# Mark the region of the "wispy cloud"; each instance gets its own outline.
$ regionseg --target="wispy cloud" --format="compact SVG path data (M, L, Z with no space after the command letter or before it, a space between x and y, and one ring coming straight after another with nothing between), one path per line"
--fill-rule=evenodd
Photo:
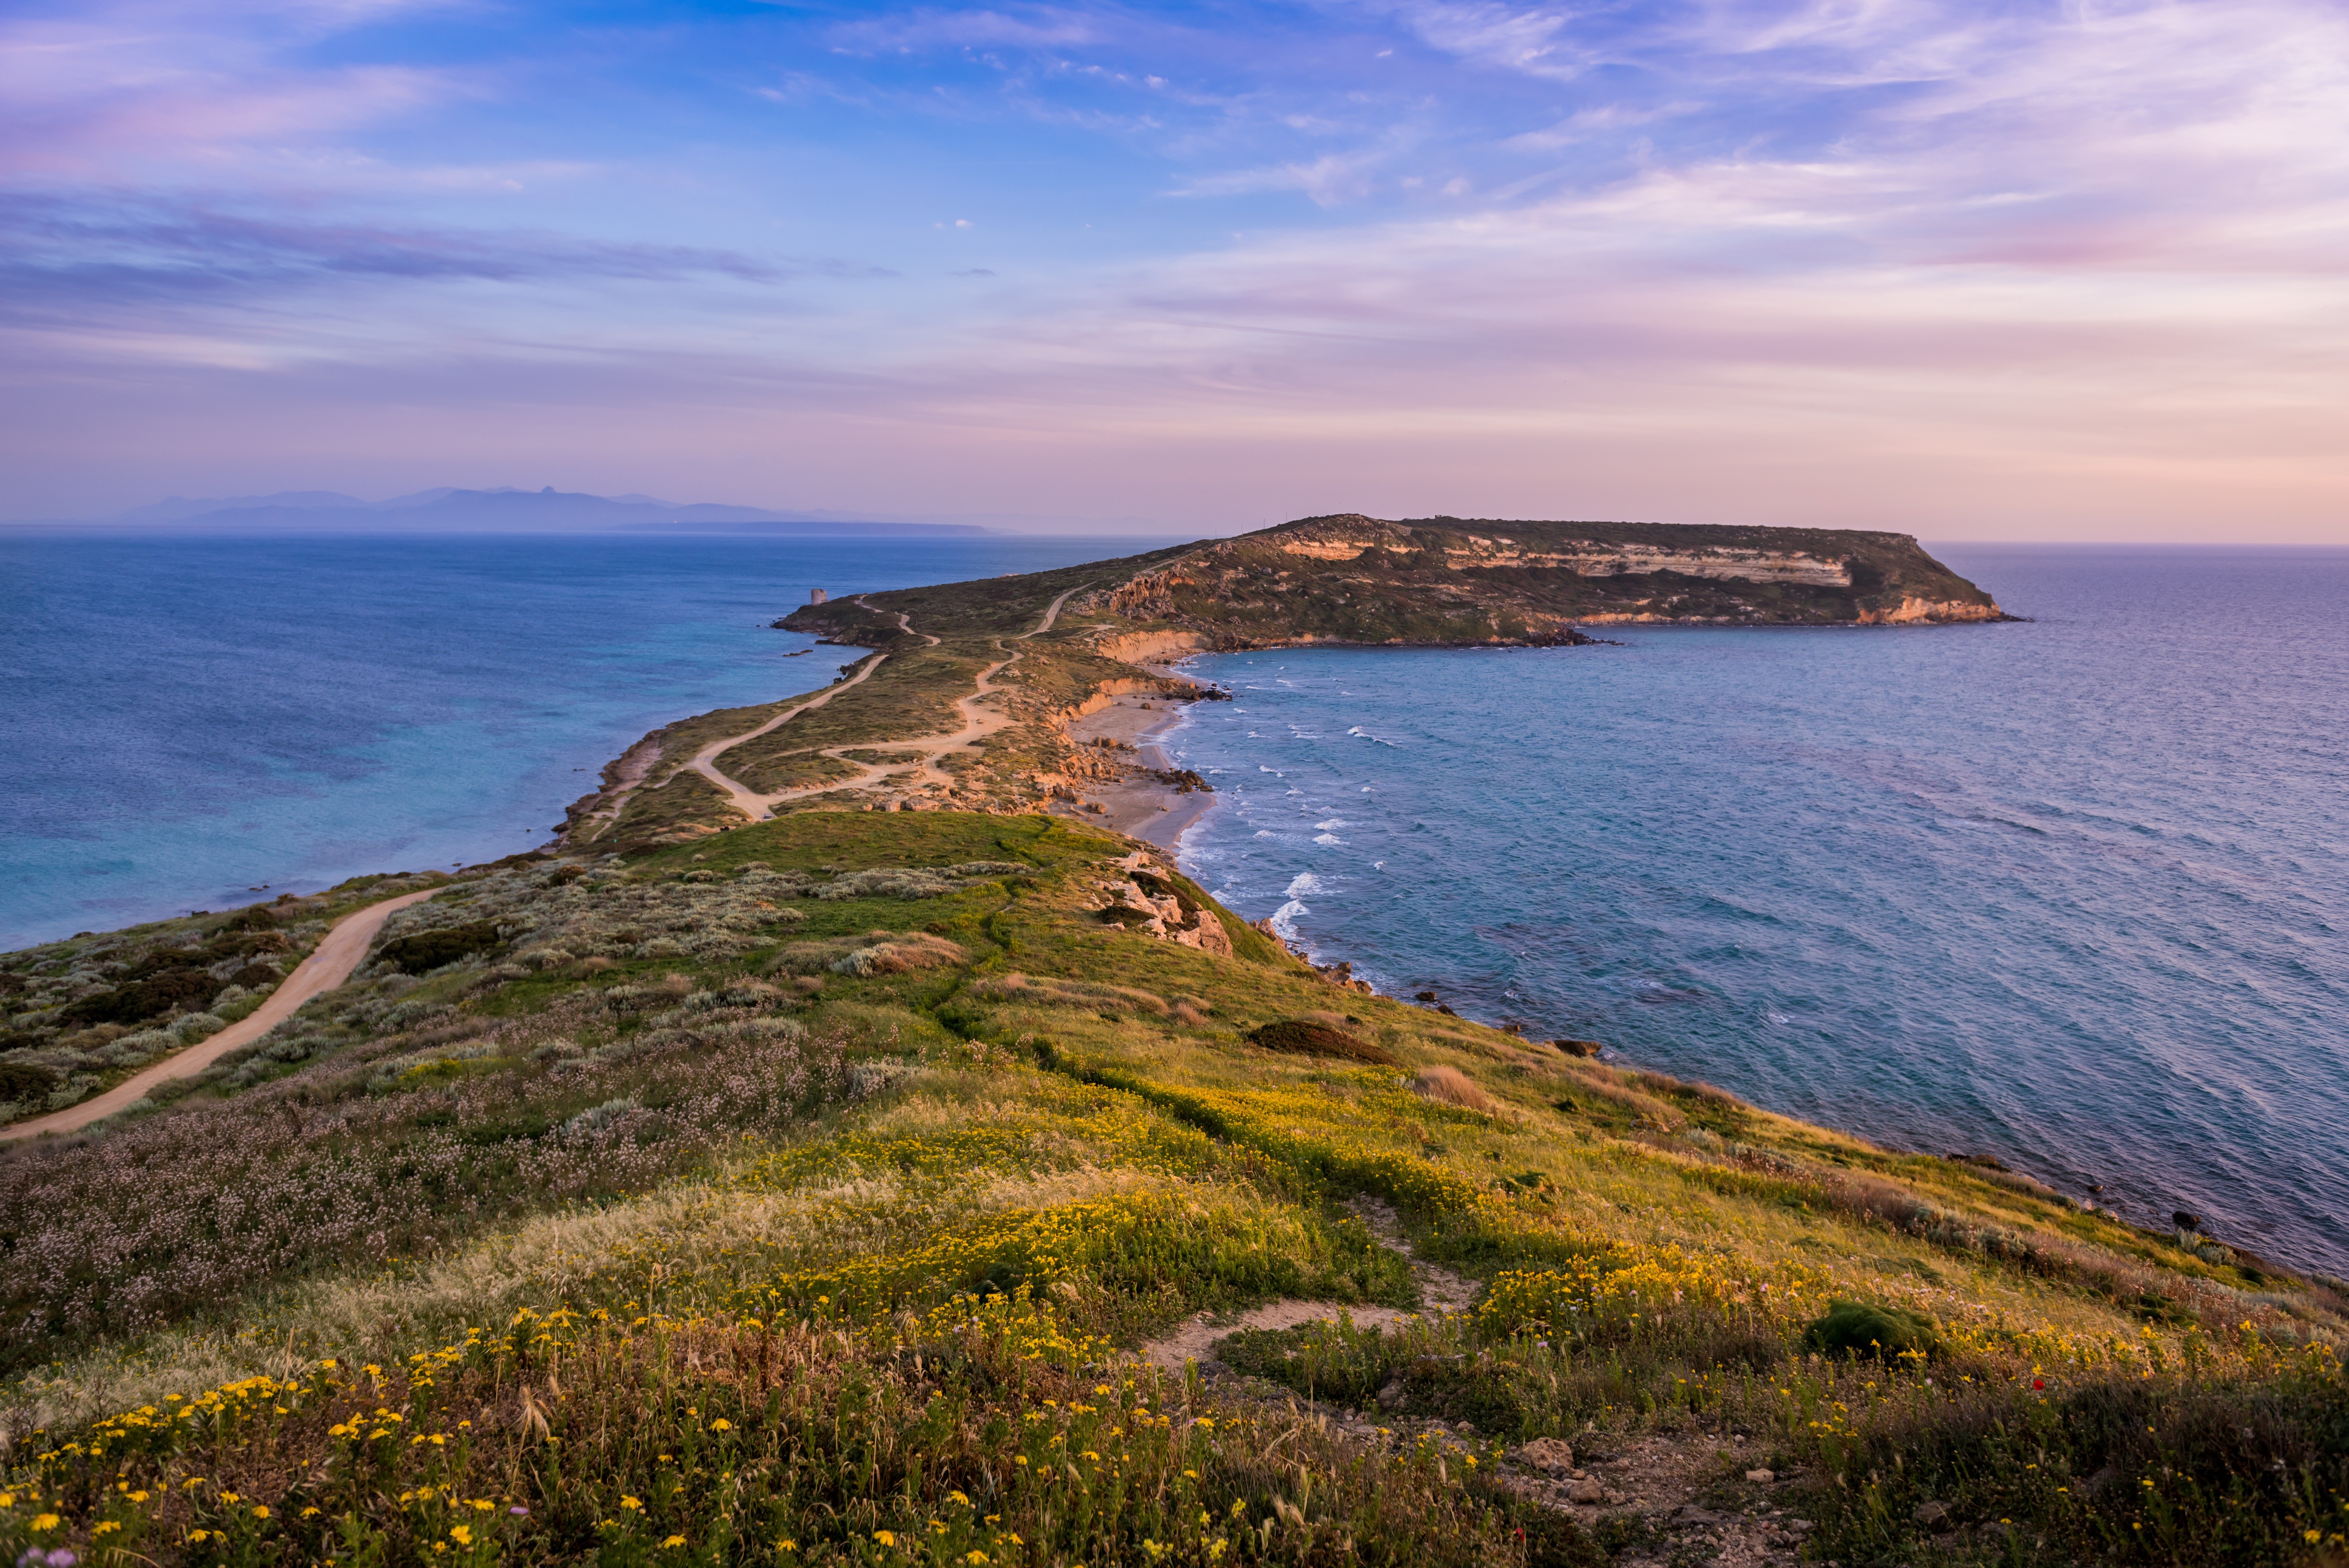
M20 194L0 198L0 308L18 318L68 310L114 312L142 304L233 302L265 294L282 307L285 290L354 281L539 283L597 280L662 283L710 275L749 284L775 284L792 277L875 278L894 275L885 269L824 259L756 260L727 252L684 246L605 242L524 232L486 234L345 224L299 224L181 204L139 202L107 205Z
M991 506L1092 504L1020 487L1149 482L1230 501L1378 477L1435 507L1506 510L1573 484L1645 514L1800 513L1896 522L2051 495L2170 515L2199 495L2256 495L2307 518L2349 500L2333 425L2349 319L2336 286L2349 243L2349 16L2314 0L2120 0L1985 7L1947 0L1675 0L1609 6L1493 0L1326 0L1185 8L1120 0L598 14L592 28L550 12L357 5L221 10L98 1L0 23L0 286L16 336L11 395L51 446L78 354L120 387L148 364L160 408L210 374L251 407L302 397L304 427L383 396L466 409L464 429L554 440L532 408L605 409L615 443L838 474L837 503L922 509L925 465L873 454L936 451L941 488L982 474Z

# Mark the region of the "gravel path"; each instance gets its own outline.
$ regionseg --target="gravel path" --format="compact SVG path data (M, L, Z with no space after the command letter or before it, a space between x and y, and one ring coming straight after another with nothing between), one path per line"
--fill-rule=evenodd
M66 1109L0 1128L0 1144L46 1134L71 1132L119 1111L162 1081L194 1076L228 1051L257 1040L313 997L342 985L361 962L384 922L397 911L431 897L438 888L403 895L363 908L343 918L253 1014L196 1045L144 1069L104 1093Z
M906 760L856 764L862 770L856 778L831 780L761 796L719 770L715 759L728 749L769 732L864 680L887 655L874 655L854 677L803 704L780 713L751 731L713 743L698 753L687 765L725 791L733 804L753 821L768 819L776 805L796 799L861 788L907 768ZM947 779L936 767L937 758L1010 725L1009 716L983 710L978 705L994 692L992 678L1021 657L1016 653L985 668L977 678L973 694L956 702L966 721L959 730L944 736L862 741L821 750L818 755L854 762L841 754L851 750L881 748L922 754L918 766L926 777ZM1012 640L1022 641L1050 630L1066 599L1080 590L1073 587L1053 599L1036 627ZM936 646L941 639L913 628L905 613L896 616L901 629Z

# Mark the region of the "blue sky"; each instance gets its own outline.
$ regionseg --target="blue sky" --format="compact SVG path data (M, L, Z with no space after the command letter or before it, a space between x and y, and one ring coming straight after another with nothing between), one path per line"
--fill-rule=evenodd
M517 483L907 516L1013 515L1217 531L1327 510L1833 523L1956 536L2344 540L2343 263L2349 260L2349 24L2338 8L2279 0L2225 5L1546 5L1363 0L1285 5L831 5L89 0L13 7L0 26L0 516L88 515L178 493Z

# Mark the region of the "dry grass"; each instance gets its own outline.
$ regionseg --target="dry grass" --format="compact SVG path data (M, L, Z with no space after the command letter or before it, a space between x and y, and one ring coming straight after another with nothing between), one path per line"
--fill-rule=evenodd
M1487 1115L1495 1114L1498 1108L1491 1097L1457 1068L1444 1064L1421 1068L1413 1077L1411 1086L1413 1091L1424 1099Z

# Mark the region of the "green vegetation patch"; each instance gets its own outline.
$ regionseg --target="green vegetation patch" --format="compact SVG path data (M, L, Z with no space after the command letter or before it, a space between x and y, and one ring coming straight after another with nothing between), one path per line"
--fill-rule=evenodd
M1248 1040L1261 1048L1289 1055L1323 1057L1378 1065L1394 1065L1393 1055L1341 1029L1319 1023L1288 1018L1265 1024L1249 1032Z
M419 975L474 954L496 949L501 941L495 921L481 921L426 931L385 943L376 951L378 960L398 969Z

